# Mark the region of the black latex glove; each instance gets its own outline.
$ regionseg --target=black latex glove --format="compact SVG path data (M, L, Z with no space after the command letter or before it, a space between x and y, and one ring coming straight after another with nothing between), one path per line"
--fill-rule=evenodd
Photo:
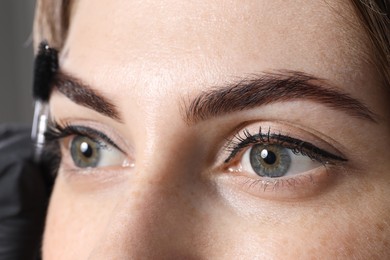
M30 137L30 129L25 127L0 125L0 259L21 259L26 260L39 258L45 214L47 206L48 196L48 187L41 168L32 162L32 152L33 148Z

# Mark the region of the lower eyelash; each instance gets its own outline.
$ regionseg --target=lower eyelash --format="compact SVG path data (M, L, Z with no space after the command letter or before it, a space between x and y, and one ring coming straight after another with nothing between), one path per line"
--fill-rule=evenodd
M333 163L337 161L343 162L347 161L347 159L333 154L319 148L307 142L287 136L275 133L271 133L271 129L269 128L267 133L262 133L262 130L260 126L259 130L259 134L253 135L246 129L242 130L243 137L240 132L235 135L232 139L228 141L228 145L224 148L231 153L224 162L228 163L240 152L245 148L258 144L276 144L291 150L295 154L300 154L306 156L323 164Z
M249 179L244 182L243 185L250 189L253 188L257 188L265 192L266 190L271 188L274 192L275 191L282 188L292 188L296 186L297 185L304 185L309 182L313 184L315 184L315 182L312 175L310 174L306 174L308 175L297 176L293 178L289 178L285 179L281 178L277 179L268 179L270 178L262 179Z

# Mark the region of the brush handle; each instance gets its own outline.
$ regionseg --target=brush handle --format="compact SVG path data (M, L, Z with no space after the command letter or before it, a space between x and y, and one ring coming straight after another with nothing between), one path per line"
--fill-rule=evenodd
M49 117L49 107L48 103L38 100L35 102L35 106L33 122L31 137L35 146L34 149L34 154L33 158L35 162L40 162L43 149L45 142L45 131L46 133Z

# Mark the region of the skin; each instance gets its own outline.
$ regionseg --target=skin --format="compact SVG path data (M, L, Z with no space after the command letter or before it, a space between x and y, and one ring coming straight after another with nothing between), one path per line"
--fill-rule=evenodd
M63 159L51 199L46 226L43 249L44 259L381 259L390 255L390 159L390 134L389 96L369 61L370 53L364 33L347 1L270 1L260 0L230 1L137 1L79 0L73 8L70 30L60 58L62 70L77 77L115 104L122 117L120 122L76 104L55 89L50 101L53 119L63 124L75 124L89 126L105 133L119 145L131 165L124 168L118 165L86 170L76 169L65 144L62 149ZM375 115L376 122L371 122L308 100L279 102L212 118L195 124L187 124L183 118L185 104L203 91L252 74L283 69L301 71L324 79L336 88L363 102ZM320 165L299 173L300 181L290 185L247 185L249 181L262 179L248 170L238 172L241 158L225 167L223 162L229 154L223 150L227 138L246 127L255 133L259 126L295 136L347 157L348 162L327 167ZM303 176L314 176L310 181Z

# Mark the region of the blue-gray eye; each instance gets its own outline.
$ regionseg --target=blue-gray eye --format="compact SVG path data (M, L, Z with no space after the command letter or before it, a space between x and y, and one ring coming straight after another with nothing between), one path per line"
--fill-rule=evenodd
M70 147L70 151L72 159L74 163L77 167L82 168L97 167L99 163L101 156L101 145L95 141L87 137L81 136L75 136L71 142Z
M117 148L103 140L96 140L92 138L86 136L80 135L75 135L70 142L69 149L70 155L73 161L75 166L79 168L95 168L111 166L128 167L133 165L129 163L126 155L121 151Z
M321 166L320 162L313 160L306 155L294 152L290 149L278 144L256 144L246 150L240 162L240 166L241 170L250 173L252 172L258 176L266 178L276 178L294 175L306 172Z
M289 153L289 149L283 147L279 145L269 145L259 144L255 145L251 148L249 156L251 165L256 174L262 177L272 177L270 178L280 177L284 176L288 171L290 167L291 163L291 158Z

